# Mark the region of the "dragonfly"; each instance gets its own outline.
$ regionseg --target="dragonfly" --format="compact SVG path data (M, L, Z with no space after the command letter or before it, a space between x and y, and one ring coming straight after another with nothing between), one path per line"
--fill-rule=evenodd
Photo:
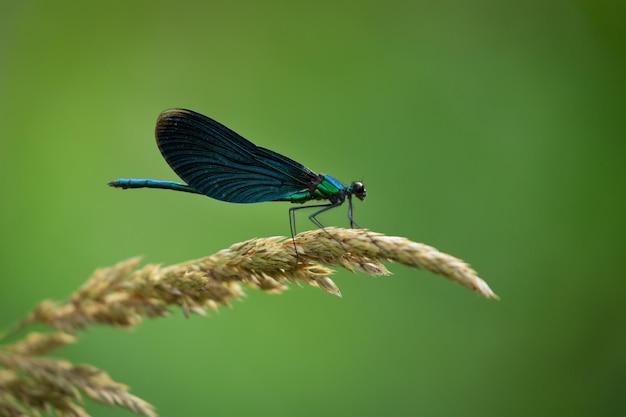
M271 150L258 146L215 120L191 110L176 108L163 111L157 119L155 136L159 150L168 164L185 183L163 180L124 178L108 182L109 186L125 189L146 188L165 189L204 195L220 201L242 204L279 201L301 204L320 201L326 202L293 207L289 209L290 230L293 239L296 233L295 214L297 210L305 208L318 208L308 217L318 228L325 229L316 216L342 205L347 199L350 228L358 227L353 218L352 196L363 201L367 193L362 182L356 181L346 185L326 174L316 173L302 164Z

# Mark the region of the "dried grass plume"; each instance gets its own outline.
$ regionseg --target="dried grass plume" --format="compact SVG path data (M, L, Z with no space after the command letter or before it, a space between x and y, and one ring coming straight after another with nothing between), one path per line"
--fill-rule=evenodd
M156 416L154 408L143 400L130 394L127 386L114 381L103 371L88 365L74 365L65 360L41 356L75 341L77 332L96 324L127 328L139 324L142 319L168 315L171 306L180 306L187 316L191 312L202 314L241 298L246 286L272 293L284 292L287 283L295 283L319 288L330 294L341 296L340 290L329 277L334 271L328 267L337 266L374 276L389 275L389 271L381 262L392 261L434 273L464 286L488 298L498 298L485 282L463 261L429 246L399 237L388 236L361 229L328 228L299 233L293 241L284 237L259 238L238 243L211 256L166 267L150 264L138 269L140 258L134 258L95 272L82 287L64 302L43 301L19 324L18 330L37 323L53 327L55 332L48 334L30 333L21 341L0 347L0 416L26 416L54 410L59 416L89 416L82 406L82 396L109 405L120 406L143 416Z

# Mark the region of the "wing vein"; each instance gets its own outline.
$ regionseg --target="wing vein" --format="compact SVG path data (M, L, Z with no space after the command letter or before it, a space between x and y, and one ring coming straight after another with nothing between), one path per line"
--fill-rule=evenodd
M173 109L162 112L157 122L156 133L157 143L163 156L172 169L190 186L199 192L213 198L224 201L238 203L250 203L279 200L289 195L308 188L318 175L308 168L286 157L267 149L259 147L216 121L193 111L181 109Z

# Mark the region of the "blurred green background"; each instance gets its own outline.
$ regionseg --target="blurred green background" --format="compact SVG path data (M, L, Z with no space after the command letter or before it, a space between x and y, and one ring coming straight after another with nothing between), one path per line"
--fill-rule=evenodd
M80 343L57 353L73 361L98 365L156 407L161 416L383 416L609 416L626 415L626 277L624 273L626 149L626 31L624 2L573 1L307 2L225 2L85 2L3 1L0 5L0 175L3 183L0 210L0 326L5 328L44 298L63 299L80 286L93 270L139 254L148 262L168 264L205 256L246 238L289 234L287 204L233 205L198 196L154 190L119 191L105 185L120 176L176 180L155 146L153 132L157 114L168 107L186 107L211 116L259 144L282 153L345 182L364 180L369 198L355 205L356 221L374 230L426 243L469 261L503 299L488 301L445 279L392 264L393 277L376 279L340 270L334 277L345 297L339 299L312 288L295 287L278 297L251 290L245 300L208 317L185 320L180 311L127 332L98 327L81 334ZM324 224L347 226L345 207L323 216ZM88 403L93 416L123 416L131 413ZM299 228L312 227L302 215Z

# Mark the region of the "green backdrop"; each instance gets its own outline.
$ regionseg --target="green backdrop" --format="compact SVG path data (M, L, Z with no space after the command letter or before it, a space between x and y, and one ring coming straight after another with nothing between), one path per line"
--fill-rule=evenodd
M198 196L155 190L120 191L105 186L107 181L121 177L176 179L154 146L153 129L158 112L171 107L187 107L213 117L261 145L280 152L343 181L363 180L369 192L366 201L355 205L355 220L373 230L426 243L469 261L503 299L488 301L445 279L392 264L393 277L376 279L340 270L334 277L345 297L339 299L312 288L294 288L279 297L250 290L247 299L208 317L185 319L180 311L127 332L98 327L81 334L81 342L57 353L75 362L98 365L156 407L161 416L614 416L626 414L623 397L626 384L625 233L626 34L623 1L445 1L441 2L285 1L160 1L56 2L11 0L0 3L0 268L0 327L8 326L44 298L65 299L93 270L139 254L148 262L168 264L201 257L248 238L289 234L287 204L233 205ZM129 412L88 403L93 416L130 416ZM323 223L347 227L346 207L324 216ZM301 216L300 228L313 227Z

